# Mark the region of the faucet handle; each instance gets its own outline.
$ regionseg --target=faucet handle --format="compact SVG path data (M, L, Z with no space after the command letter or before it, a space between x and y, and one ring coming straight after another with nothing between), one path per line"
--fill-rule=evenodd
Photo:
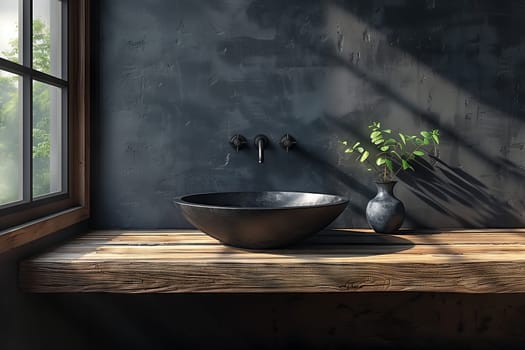
M280 143L281 147L285 149L286 149L287 152L297 144L297 142L295 138L287 133L281 138Z
M264 135L260 134L254 138L254 142L255 146L258 146L259 144L259 142L261 142L263 147L265 147L268 145L269 141L268 137Z
M247 145L247 139L243 136L239 134L237 134L232 137L231 138L229 142L236 150L237 152L245 146Z

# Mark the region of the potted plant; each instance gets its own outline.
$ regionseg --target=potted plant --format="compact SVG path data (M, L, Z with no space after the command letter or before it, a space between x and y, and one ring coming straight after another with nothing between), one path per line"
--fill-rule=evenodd
M396 198L393 192L396 182L395 180L400 171L414 170L413 163L417 158L427 155L438 156L439 130L425 131L420 131L419 135L409 135L399 132L397 136L393 134L391 129L383 129L380 122L373 122L368 126L370 130L370 141L365 144L360 141L354 142L352 146L348 141L341 141L345 148L344 153L357 153L356 160L367 167L368 171L376 173L378 177L376 182L377 190L376 196L367 203L366 214L368 223L377 233L391 233L397 231L403 222L405 214L403 203Z

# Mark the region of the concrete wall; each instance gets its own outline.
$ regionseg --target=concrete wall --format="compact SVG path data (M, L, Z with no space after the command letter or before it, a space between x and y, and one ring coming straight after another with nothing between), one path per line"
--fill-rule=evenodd
M97 106L94 121L94 225L98 227L165 228L189 226L171 202L174 196L196 192L242 190L287 190L331 192L350 196L350 206L334 225L356 227L366 226L362 211L375 192L372 176L342 153L338 140L365 139L369 122L376 119L395 130L411 132L427 128L440 128L442 136L441 161L435 167L419 166L415 174L402 175L396 192L408 208L406 227L450 227L523 226L524 191L525 131L523 120L525 109L525 33L522 29L525 7L522 1L465 0L461 1L362 1L282 0L222 1L113 0L99 2L94 52L99 69L95 79ZM264 165L257 165L255 147L236 153L227 142L237 132L251 139L260 132L272 139ZM287 154L277 144L286 131L297 137L300 147Z

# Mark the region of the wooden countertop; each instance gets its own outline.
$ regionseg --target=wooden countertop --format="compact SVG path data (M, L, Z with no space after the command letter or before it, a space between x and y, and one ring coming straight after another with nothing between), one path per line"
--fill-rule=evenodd
M21 262L19 274L20 287L23 291L40 293L75 292L152 293L235 292L333 292L412 291L474 293L525 293L525 229L485 230L465 230L434 232L407 232L401 235L380 235L367 230L326 230L300 245L285 250L251 251L224 246L201 232L189 230L117 231L92 231L43 254Z

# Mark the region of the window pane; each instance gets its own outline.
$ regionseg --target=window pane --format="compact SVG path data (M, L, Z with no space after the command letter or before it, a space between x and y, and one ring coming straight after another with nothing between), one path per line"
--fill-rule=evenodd
M56 0L33 0L33 68L42 72L50 74L62 78L62 1Z
M21 95L20 91L22 84L21 77L0 70L0 205L17 201L22 199L22 183L23 179L22 166L22 112L20 100Z
M48 194L62 191L62 93L61 89L35 80L33 83L33 147L32 151L33 155L33 197L36 197Z
M21 44L21 40L19 38L19 30L21 30L21 26L20 17L21 11L19 11L19 0L0 0L0 57L19 63L20 63L20 52L19 48Z

